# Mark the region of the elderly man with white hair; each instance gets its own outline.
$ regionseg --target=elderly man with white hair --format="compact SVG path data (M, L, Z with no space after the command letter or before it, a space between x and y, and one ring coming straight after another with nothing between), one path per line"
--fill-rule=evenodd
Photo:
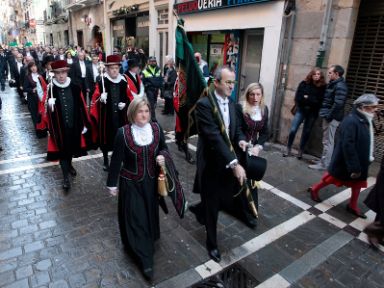
M319 195L319 190L331 184L338 186L345 186L351 188L351 196L350 201L346 208L348 212L361 218L367 218L365 214L361 213L357 205L359 195L361 189L367 187L368 168L370 164L374 159L373 155L374 143L374 133L372 121L375 114L378 108L378 98L372 94L364 94L354 101L354 107L351 113L344 118L340 125L334 150L331 161L326 173L322 177L321 181L311 186L308 190L311 194L312 201L321 202Z

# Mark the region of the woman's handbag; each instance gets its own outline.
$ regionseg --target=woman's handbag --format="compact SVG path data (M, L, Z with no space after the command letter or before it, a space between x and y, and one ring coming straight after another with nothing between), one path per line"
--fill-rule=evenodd
M295 115L297 111L297 107L295 103L292 108L290 110L291 114L294 115Z
M165 166L161 166L158 178L158 191L159 195L164 197L168 196L168 193L173 191L175 187L174 188L174 183L170 177L168 177ZM172 183L171 184L171 185L168 184Z
M166 197L168 194L167 183L167 179L165 173L165 169L162 168L164 167L160 167L160 172L158 178L158 192L160 196Z

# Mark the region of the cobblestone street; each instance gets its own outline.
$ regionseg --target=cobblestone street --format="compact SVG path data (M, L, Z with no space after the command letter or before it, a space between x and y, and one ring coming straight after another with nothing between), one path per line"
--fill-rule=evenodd
M375 252L367 243L367 236L361 232L367 224L373 221L375 215L362 203L370 188L361 193L359 206L369 219L359 219L346 212L345 208L351 191L329 186L321 192L322 203L313 202L306 191L310 184L320 179L322 173L308 169L306 161L299 161L295 157L285 158L281 157L281 149L274 145L267 147L262 155L268 159L268 168L259 193L260 216L257 229L253 230L229 215L220 212L218 231L219 246L223 257L219 264L210 260L205 248L205 229L195 219L193 213L187 212L185 218L180 221L168 198L169 215L160 212L161 236L156 246L153 284L146 282L130 257L125 253L120 240L117 218L117 198L109 195L105 189L107 173L102 170L102 155L100 150L90 152L88 156L75 159L74 166L78 173L68 194L62 188L62 175L58 162L46 162L46 138L40 140L35 137L27 106L22 104L15 91L8 87L2 95L3 103L0 124L0 143L4 150L0 154L0 287L9 288L45 287L53 288L80 287L160 287L165 288L200 287L197 283L225 270L235 264L248 274L253 287L356 287L375 288L384 287L384 247ZM176 163L189 204L199 202L199 197L191 192L195 173L195 166L186 162L174 143L173 117L160 115L163 102L159 100L157 111L158 118L166 133L167 143ZM371 188L374 183L377 170L373 164L368 182ZM191 138L190 145L191 151L196 151L196 138Z

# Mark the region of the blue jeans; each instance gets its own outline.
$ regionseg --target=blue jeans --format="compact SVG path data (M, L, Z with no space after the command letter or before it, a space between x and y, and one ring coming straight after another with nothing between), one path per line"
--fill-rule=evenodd
M291 148L297 132L301 124L304 122L304 125L301 138L300 146L300 150L303 151L308 140L313 126L316 120L317 116L312 114L306 115L299 109L298 109L293 119L289 135L287 147L290 149Z

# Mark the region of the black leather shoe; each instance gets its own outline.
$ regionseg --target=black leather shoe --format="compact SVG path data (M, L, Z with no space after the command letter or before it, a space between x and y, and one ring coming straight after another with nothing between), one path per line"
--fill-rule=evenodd
M248 217L250 218L245 219L244 222L248 227L252 229L256 228L258 223L257 220L258 219L252 218Z
M65 178L63 182L63 189L65 190L69 190L70 188L70 183L69 178Z
M346 209L348 212L354 215L363 219L366 219L367 217L367 216L359 211L357 211L353 209L348 205L350 204L347 204Z
M151 281L153 278L153 269L151 268L144 268L142 272L144 277L147 281Z
M198 222L202 225L205 225L204 217L201 214L200 207L200 203L192 206L189 206L189 210L195 215L197 222Z
M218 249L211 249L213 250L209 250L208 253L211 259L218 263L221 261L221 255Z
M69 170L70 175L72 176L76 176L77 175L77 171L75 170L73 166L71 166Z

